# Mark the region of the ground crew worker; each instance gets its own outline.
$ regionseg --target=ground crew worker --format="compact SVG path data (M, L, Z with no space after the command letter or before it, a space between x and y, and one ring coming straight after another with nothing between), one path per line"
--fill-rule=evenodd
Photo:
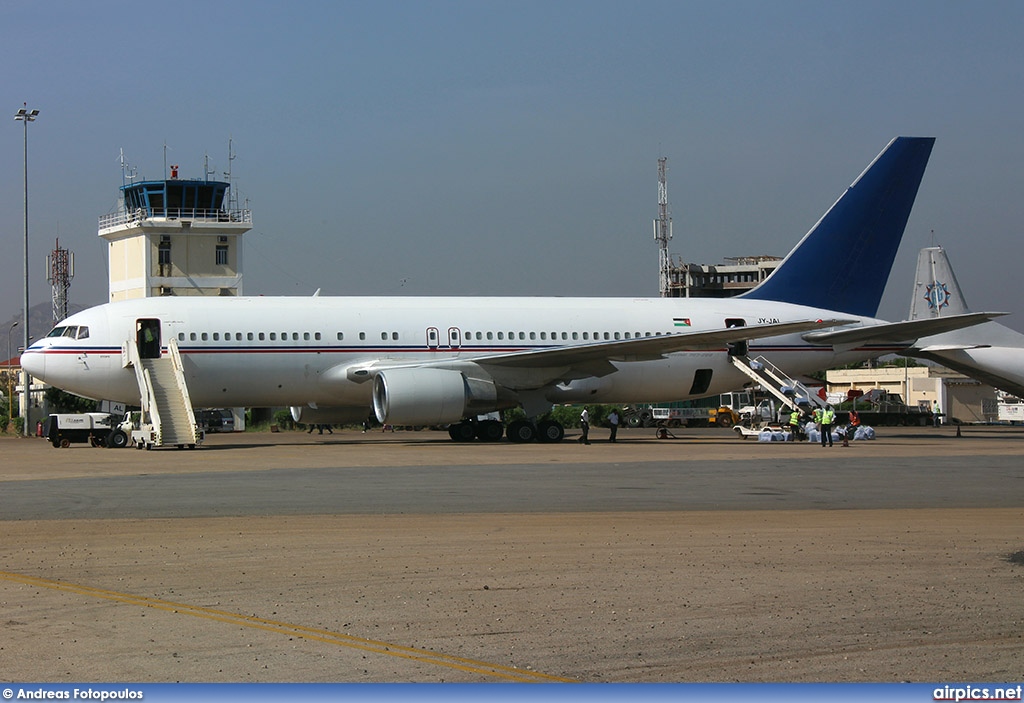
M580 423L582 434L578 441L585 444L590 444L588 436L589 430L589 414L588 409L584 407L580 415Z
M803 439L801 430L800 429L800 413L798 409L793 409L789 417L789 424L791 432L795 440L799 440Z
M850 409L849 416L848 438L853 439L857 429L861 423L858 411Z
M833 443L831 429L835 416L835 412L830 405L826 405L826 407L821 411L820 418L821 441L822 447L826 446L827 439L827 446L832 447Z

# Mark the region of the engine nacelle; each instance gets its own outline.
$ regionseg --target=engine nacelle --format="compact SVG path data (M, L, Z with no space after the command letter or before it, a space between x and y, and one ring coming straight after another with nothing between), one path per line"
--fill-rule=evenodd
M307 406L292 406L289 408L292 418L297 422L308 424L349 424L362 422L368 418L368 412L365 407L350 407L344 406L312 408Z
M373 404L376 417L381 423L396 425L441 425L460 421L465 415L471 396L466 377L459 371L447 369L421 368L397 368L380 372L374 379Z

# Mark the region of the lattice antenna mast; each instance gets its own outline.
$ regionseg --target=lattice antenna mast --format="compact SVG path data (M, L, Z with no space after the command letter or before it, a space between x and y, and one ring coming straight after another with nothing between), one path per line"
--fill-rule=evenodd
M230 185L228 193L229 200L228 205L228 210L235 210L238 206L238 200L236 190L232 182L232 163L236 156L233 151L232 141L234 140L229 135L228 154L228 169L224 173L225 179Z
M53 324L57 323L68 317L68 304L69 300L68 293L71 281L74 275L74 253L60 247L58 238L55 245L55 249L47 256L47 280L51 283L52 293L52 308Z
M667 157L659 157L658 162L658 217L654 222L654 235L659 247L659 289L661 297L670 297L671 281L671 266L667 243L672 239L672 221L668 206L667 183Z

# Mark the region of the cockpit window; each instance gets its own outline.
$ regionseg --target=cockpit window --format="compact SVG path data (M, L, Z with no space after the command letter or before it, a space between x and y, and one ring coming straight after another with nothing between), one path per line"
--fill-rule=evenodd
M89 326L80 326L78 329L77 339L85 339L89 338Z
M46 336L49 337L57 337L64 336L67 327L63 326L59 326L52 329Z
M71 338L76 338L78 329L76 326L68 326L65 331L63 336Z

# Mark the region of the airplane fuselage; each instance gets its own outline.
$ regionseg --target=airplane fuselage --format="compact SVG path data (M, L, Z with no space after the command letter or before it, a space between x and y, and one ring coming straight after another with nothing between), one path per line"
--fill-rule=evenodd
M139 391L133 370L125 367L123 347L135 343L139 320L158 320L161 349L173 338L179 348L193 404L197 407L271 406L352 407L364 414L370 406L371 384L353 369L426 364L456 369L475 360L508 353L581 346L707 329L813 319L827 316L828 311L784 303L738 300L635 298L276 297L192 298L144 298L104 305L73 315L56 328L65 332L36 341L22 358L27 370L48 383L86 397L138 404ZM725 346L674 352L650 359L610 359L612 370L544 386L543 395L549 403L623 403L672 401L735 390L749 380L732 366ZM842 351L805 342L798 334L751 341L748 354L764 356L790 373L798 374L864 359L898 349L867 346ZM500 387L529 392L536 369L502 368ZM516 405L506 397L498 406Z

